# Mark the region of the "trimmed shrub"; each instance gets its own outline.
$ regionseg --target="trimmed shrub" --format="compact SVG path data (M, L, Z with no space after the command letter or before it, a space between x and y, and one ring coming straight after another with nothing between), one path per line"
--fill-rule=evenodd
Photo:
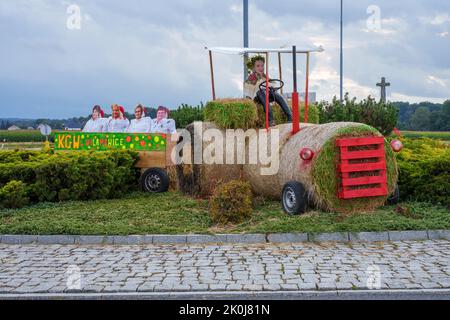
M107 152L69 152L53 154L40 153L34 157L27 158L30 161L0 163L0 187L4 186L13 180L21 181L27 185L28 195L32 202L45 201L87 200L118 197L137 188L138 171L134 166L137 160L138 154L130 151L109 151ZM10 158L14 158L14 155L10 154Z
M45 153L40 151L20 150L8 150L6 151L1 151L0 154L0 164L3 163L7 163L26 162L35 161L49 157L52 153Z
M391 133L397 122L398 114L398 109L391 103L376 102L374 98L370 97L359 102L356 102L356 98L350 99L347 93L343 104L335 97L333 99L331 103L327 102L323 102L319 103L319 114L320 123L338 122L345 121L364 123L375 128L385 136Z
M240 128L244 130L255 127L257 120L257 112L255 103L249 99L218 99L207 103L204 112L205 120L213 122L221 129L236 129Z
M435 140L425 138L413 140L407 139L401 139L404 144L404 148L397 156L397 160L400 172L399 179L399 186L402 199L409 200L426 201L450 206L450 148L443 143Z
M25 206L29 203L29 198L27 194L27 188L26 184L21 181L12 180L0 189L0 207L7 208L21 208Z
M251 218L253 210L252 203L253 205L253 197L250 185L248 182L239 180L234 180L220 185L219 185L210 199L210 215L213 222L218 224L239 223Z

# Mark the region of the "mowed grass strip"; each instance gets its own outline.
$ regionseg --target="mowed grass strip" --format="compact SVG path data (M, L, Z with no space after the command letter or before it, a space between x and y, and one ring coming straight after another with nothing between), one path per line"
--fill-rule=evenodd
M152 194L136 193L121 199L80 202L70 202L55 204L44 203L17 210L0 210L0 234L32 234L113 235L146 234L176 234L245 233L306 232L316 232L410 230L439 229L450 229L450 215L447 208L424 203L403 203L398 206L387 206L370 213L362 213L344 217L336 213L313 211L301 216L287 216L280 208L279 201L261 201L256 205L252 219L239 225L222 226L212 225L208 211L208 201L195 199L173 192L163 194Z
M439 139L447 141L450 141L450 132L448 131L441 131L443 132L435 131L413 131L401 130L401 134L406 137L409 138L422 138Z

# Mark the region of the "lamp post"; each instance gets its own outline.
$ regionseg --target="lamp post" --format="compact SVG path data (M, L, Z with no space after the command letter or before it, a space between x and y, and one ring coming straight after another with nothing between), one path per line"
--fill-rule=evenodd
M343 100L343 0L340 0L340 101L342 104Z
M248 0L243 0L243 45L244 49L249 47L249 39L248 32L249 34L248 19ZM247 79L247 68L246 63L247 65L248 56L246 53L244 56L244 75L243 73L244 83Z

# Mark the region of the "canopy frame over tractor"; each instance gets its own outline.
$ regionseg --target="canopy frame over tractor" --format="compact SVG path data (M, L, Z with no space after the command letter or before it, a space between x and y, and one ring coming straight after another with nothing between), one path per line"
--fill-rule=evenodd
M261 54L265 55L266 63L266 83L265 87L266 99L265 111L266 117L265 121L266 129L269 130L269 120L268 115L269 103L269 53L277 53L278 57L279 80L282 80L282 71L281 54L283 53L292 54L293 64L293 79L292 102L292 134L296 133L300 130L299 123L299 104L297 86L297 62L296 60L297 54L305 54L306 56L305 98L304 119L305 124L308 122L308 107L309 81L310 53L322 52L325 50L321 47L322 46L302 49L297 49L295 45L291 47L275 48L249 48L227 47L205 47L205 49L209 51L209 58L211 79L212 99L216 101L216 96L213 61L213 53L218 53L236 55L241 55L245 57L249 54Z

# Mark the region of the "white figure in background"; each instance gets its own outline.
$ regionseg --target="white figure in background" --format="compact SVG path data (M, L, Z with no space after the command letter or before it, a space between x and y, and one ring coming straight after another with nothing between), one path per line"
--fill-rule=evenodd
M116 104L115 104L111 106L112 110L112 116L108 118L108 123L107 132L126 132L129 126L130 122L125 116L125 112L123 107Z
M104 112L100 106L98 105L97 105L93 107L91 119L88 120L82 131L85 132L102 132L107 131L107 119L103 118L104 116Z
M127 130L127 132L134 133L149 133L151 130L152 124L152 120L150 117L146 117L145 114L145 107L140 104L135 107L134 113L136 118L131 120L130 125Z
M168 118L170 112L168 108L161 106L157 109L157 118L152 120L152 127L151 132L155 133L176 134L176 124L174 120Z

